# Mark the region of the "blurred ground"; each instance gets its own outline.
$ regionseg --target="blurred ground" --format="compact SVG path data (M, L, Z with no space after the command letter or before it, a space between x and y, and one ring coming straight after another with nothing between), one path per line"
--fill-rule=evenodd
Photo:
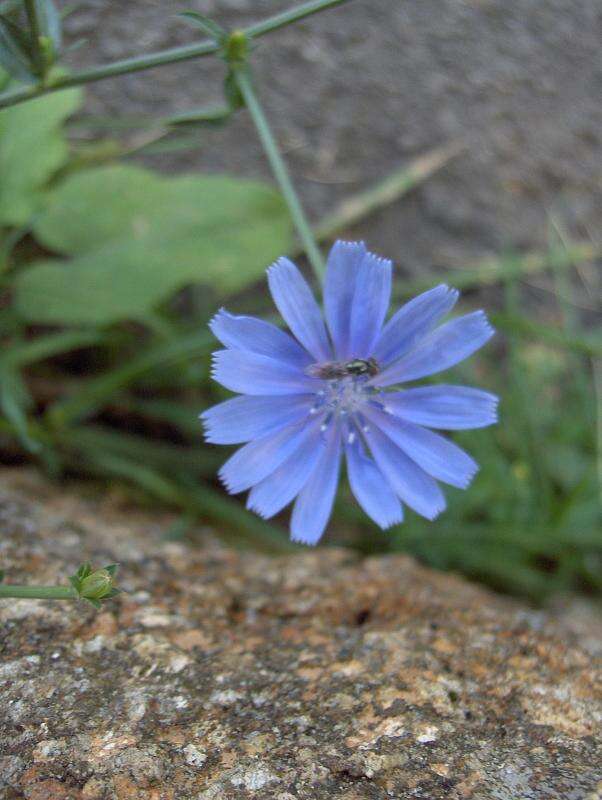
M388 209L360 230L371 246L413 273L429 266L458 264L507 249L542 246L546 233L546 213L554 211L578 238L598 238L602 213L602 8L598 0L549 0L544 4L526 0L358 0L262 38L253 57L262 94L311 216L316 219L343 197L386 176L396 166L452 139L465 142L466 152L410 198ZM104 0L83 0L67 22L68 37L88 40L70 59L79 66L165 48L194 39L194 31L173 15L190 7L212 16L226 27L243 25L293 5L293 0L131 0L127 3ZM182 111L219 98L222 65L213 59L199 60L90 85L88 108L93 113L161 113ZM195 169L267 176L266 163L246 115L241 112L226 128L200 134L199 150L152 160L155 166L170 169Z

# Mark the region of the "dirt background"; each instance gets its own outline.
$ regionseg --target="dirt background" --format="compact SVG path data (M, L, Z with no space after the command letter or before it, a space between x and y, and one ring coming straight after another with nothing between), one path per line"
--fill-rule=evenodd
M602 6L598 0L356 0L260 39L252 58L263 99L311 217L317 221L341 199L387 176L392 169L441 144L461 140L466 151L422 188L354 231L410 273L442 265L454 266L512 248L532 248L545 246L550 212L561 218L576 238L599 239L602 210ZM90 65L193 41L196 33L174 15L188 7L210 15L226 27L239 27L293 5L279 0L113 0L84 0L66 22L68 42L84 37L87 42L68 57L74 66ZM103 114L180 112L220 98L223 64L211 57L109 80L88 87L88 111ZM221 172L270 178L268 168L247 115L242 111L226 128L199 132L199 151L152 158L151 163L161 169Z

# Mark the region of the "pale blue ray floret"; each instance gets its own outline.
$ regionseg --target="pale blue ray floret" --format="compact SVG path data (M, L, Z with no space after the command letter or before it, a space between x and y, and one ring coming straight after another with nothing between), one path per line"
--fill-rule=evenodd
M479 349L494 333L482 310L438 324L457 302L459 292L442 284L407 302L385 323L391 293L392 263L367 251L363 243L336 242L329 255L324 288L324 317L306 281L292 261L282 257L268 269L269 288L276 305L293 336L258 318L232 315L221 309L209 325L225 348L213 354L213 379L239 395L207 410L201 415L210 444L244 444L225 463L218 474L230 494L250 490L246 506L265 518L272 517L294 500L291 522L292 540L314 545L323 534L333 507L343 456L352 493L367 515L384 529L403 521L403 503L431 521L445 509L445 499L438 481L466 489L479 466L464 450L431 429L457 430L489 426L497 420L497 397L480 389L444 384L405 388L401 385L452 367Z

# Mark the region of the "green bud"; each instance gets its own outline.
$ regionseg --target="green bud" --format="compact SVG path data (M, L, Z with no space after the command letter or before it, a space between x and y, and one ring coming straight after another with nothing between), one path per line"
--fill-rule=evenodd
M91 565L88 562L81 565L75 574L69 578L71 585L79 597L89 602L97 608L101 607L101 601L109 599L119 593L119 590L115 588L115 574L117 569L117 565L113 564L97 570L92 571Z
M233 66L240 66L244 64L248 55L248 39L243 30L234 30L229 36L226 42L225 51L225 59Z
M109 594L112 590L114 581L112 575L105 569L99 569L88 576L80 583L80 596L86 599L101 599Z

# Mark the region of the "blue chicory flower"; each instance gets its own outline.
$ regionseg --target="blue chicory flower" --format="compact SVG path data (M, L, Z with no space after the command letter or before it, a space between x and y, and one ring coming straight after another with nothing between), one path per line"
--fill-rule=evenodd
M270 323L248 316L233 316L222 308L209 324L212 331L226 348L213 354L213 379L239 395L202 413L208 443L244 445L227 460L218 474L231 494L251 489L246 506L265 518L271 518L292 501L291 538L310 545L319 541L330 516L338 484L341 460L344 453L350 487L359 505L383 530L403 520L402 502L431 521L444 510L446 503L438 481L465 489L477 472L478 464L461 448L430 429L467 429L492 425L496 420L497 397L487 392L462 386L432 385L402 389L398 386L439 372L461 362L487 342L494 332L482 310L467 314L437 327L439 320L457 303L458 291L441 284L405 304L385 323L391 293L392 263L367 251L363 243L336 242L329 254L324 290L325 321L306 281L292 261L281 257L268 271L268 283L275 303L295 338Z

